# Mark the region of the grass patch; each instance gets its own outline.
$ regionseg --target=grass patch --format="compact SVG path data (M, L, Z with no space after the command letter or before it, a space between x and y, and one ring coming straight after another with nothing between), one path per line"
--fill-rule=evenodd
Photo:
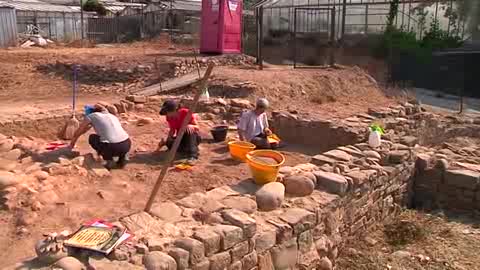
M386 237L386 241L393 246L402 246L414 243L425 239L428 233L425 227L418 224L413 220L409 220L404 219L400 220L397 220L384 226L384 233Z

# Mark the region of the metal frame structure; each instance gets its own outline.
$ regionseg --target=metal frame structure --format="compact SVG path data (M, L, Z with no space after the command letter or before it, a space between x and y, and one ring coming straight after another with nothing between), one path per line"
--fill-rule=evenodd
M294 31L294 24L291 19L294 14L296 9L305 8L322 8L335 10L335 39L340 45L344 44L346 35L360 33L365 35L374 33L381 34L386 24L386 19L389 13L391 1L385 0L267 0L257 3L254 7L256 12L257 34L257 62L262 70L263 58L263 50L264 32L273 30L292 34ZM452 7L457 0L433 0L429 1L421 0L400 0L397 15L394 24L398 27L404 28L416 32L418 37L422 39L424 28L424 24L418 20L416 10L420 7L430 7L430 12L435 20L442 16L440 10L441 4L445 7ZM466 26L465 23L465 18L458 17L455 22L457 32L453 32L451 18L449 17L445 19L443 27L448 33L465 37Z
M323 8L311 7L307 8L294 8L294 30L293 35L294 45L293 68L317 68L317 66L298 66L297 63L297 15L299 11L325 11L329 12L330 17L328 21L330 25L330 38L329 45L330 43L329 58L329 65L332 66L335 64L335 48L336 44L335 39L335 16L336 14L335 7L329 8Z

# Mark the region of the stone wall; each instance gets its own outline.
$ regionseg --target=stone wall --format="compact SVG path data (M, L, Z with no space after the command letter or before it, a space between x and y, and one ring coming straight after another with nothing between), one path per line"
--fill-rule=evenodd
M349 126L342 123L336 123L331 120L327 120L309 116L292 114L290 113L273 113L272 125L276 133L283 139L291 143L296 143L308 146L314 146L317 151L324 151L332 149L340 145L347 145L356 143L364 140L366 133L366 129L367 123L370 123L372 119L363 119L367 122L362 125Z
M423 154L417 159L416 174L414 180L414 207L417 208L430 210L435 209L460 212L466 212L473 215L477 214L480 207L480 178L479 165L467 163L450 162L443 158Z
M315 138L303 144L318 144L319 150L325 145L330 148L311 158L310 163L289 167L282 167L277 182L259 186L249 179L232 186L224 186L202 193L194 193L176 202L168 201L155 204L149 212L140 212L120 218L115 224L120 227L125 227L135 235L134 239L117 248L106 258L90 256L88 263L97 269L219 269L269 270L274 269L333 269L339 252L346 241L357 237L396 215L402 207L423 207L473 211L480 205L480 167L480 147L468 147L455 149L447 143L442 146L418 146L422 133L415 130L435 122L445 134L468 136L473 136L478 128L474 121L468 125L457 119L442 118L421 112L418 107L408 105L380 110L342 120L336 123L308 118L302 114L276 113L273 120L278 133L287 140L294 139L287 130L297 128L303 141L314 136L321 130L337 141L337 145ZM341 134L354 140L363 140L362 133L371 122L379 120L390 127L381 146L373 150L366 142L339 146ZM164 97L138 98L131 97L131 105L136 109L156 108ZM252 106L246 100L212 100L218 108L242 110ZM59 255L37 250L38 259L47 258ZM69 251L61 255L76 257L77 253ZM202 103L200 111L213 108ZM308 127L317 129L307 135Z
M69 113L64 111L59 113L57 112L51 114L45 115L40 115L33 117L24 117L20 119L8 119L0 122L0 134L8 136L14 136L27 137L31 136L40 137L48 137L53 138L57 136L60 128L65 125L66 121L71 118L71 112Z
M333 269L340 248L349 237L357 236L398 213L401 206L409 202L409 180L414 171L412 152L405 146L401 147L386 143L381 148L374 150L364 143L338 148L314 157L311 163L282 168L278 182L258 186L250 179L233 186L225 186L202 193L195 193L175 202L169 201L155 204L149 213L140 212L122 218L114 224L125 227L135 234L135 239L119 247L107 258L90 257L89 264L98 269L139 269L143 267L150 269L246 269ZM39 258L53 255L38 252Z

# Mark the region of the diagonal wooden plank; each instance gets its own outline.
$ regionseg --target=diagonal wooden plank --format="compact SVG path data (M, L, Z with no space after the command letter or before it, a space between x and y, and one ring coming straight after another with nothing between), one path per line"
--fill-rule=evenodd
M200 69L200 78L197 70L191 73L184 75L180 77L174 78L161 83L162 84L155 84L145 88L135 93L135 95L139 95L148 96L156 95L160 93L165 91L169 91L185 87L198 82L202 79L205 74L206 69Z

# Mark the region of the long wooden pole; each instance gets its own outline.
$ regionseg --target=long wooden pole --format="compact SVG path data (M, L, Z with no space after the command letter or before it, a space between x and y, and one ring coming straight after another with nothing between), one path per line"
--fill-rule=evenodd
M172 147L168 154L166 162L163 167L155 184L146 205L144 211L149 212L153 204L156 196L171 164L175 156L181 140L186 130L187 126L191 119L192 115L196 109L199 100L201 96L203 90L207 86L208 80L212 72L214 65L212 62L208 67L202 80L195 94L192 105L188 113L183 122Z

